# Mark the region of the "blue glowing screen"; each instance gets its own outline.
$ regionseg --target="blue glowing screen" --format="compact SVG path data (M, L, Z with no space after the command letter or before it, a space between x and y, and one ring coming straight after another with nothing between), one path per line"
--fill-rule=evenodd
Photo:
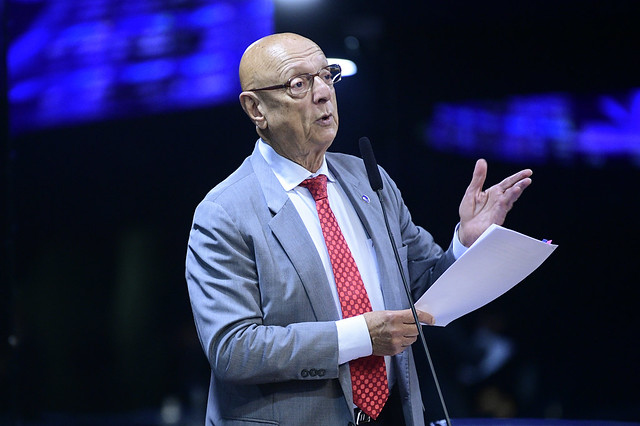
M10 120L12 131L18 132L45 127L179 109L214 105L236 99L240 89L237 73L238 63L245 48L253 41L273 32L274 10L271 0L10 0L11 23L10 44L8 53Z
M425 134L427 144L438 150L474 156L481 155L496 159L516 162L539 163L551 161L583 161L599 165L610 159L625 159L640 166L640 88L622 94L612 95L584 95L556 94L516 96L501 100L438 104L435 108Z

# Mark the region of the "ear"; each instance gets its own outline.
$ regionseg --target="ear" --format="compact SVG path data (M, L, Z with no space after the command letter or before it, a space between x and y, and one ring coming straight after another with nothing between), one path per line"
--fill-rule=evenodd
M254 93L245 91L240 94L239 97L240 102L243 109L250 119L256 126L258 128L263 130L267 128L268 123L266 118L262 111L262 105L259 97Z

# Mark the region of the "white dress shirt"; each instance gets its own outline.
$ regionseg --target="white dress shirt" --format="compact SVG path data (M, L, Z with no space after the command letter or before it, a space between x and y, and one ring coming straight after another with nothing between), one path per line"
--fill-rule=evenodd
M271 168L297 210L314 243L316 249L322 261L338 312L341 314L341 308L328 252L325 243L314 200L307 188L298 186L303 180L323 174L328 178L327 187L328 201L353 256L361 276L374 311L385 309L379 278L378 267L374 247L353 207L335 178L328 169L325 158L318 172L313 173L296 163L277 154L273 148L260 139L258 145L259 151ZM353 317L336 321L338 340L338 360L339 364L372 354L372 345L367 325L363 315ZM458 240L456 227L454 238L454 254L457 259L466 249ZM389 360L385 356L390 387L394 381L389 368Z

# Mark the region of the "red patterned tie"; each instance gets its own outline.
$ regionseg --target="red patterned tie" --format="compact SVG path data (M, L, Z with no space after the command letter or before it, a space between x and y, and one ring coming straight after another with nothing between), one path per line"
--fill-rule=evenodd
M315 201L323 234L329 255L340 301L343 318L349 318L372 310L370 302L362 279L352 255L329 204L327 196L327 178L324 174L317 177L305 180L299 185L308 188ZM350 366L354 403L368 415L376 419L380 413L388 397L389 393L384 357L371 355L350 361Z

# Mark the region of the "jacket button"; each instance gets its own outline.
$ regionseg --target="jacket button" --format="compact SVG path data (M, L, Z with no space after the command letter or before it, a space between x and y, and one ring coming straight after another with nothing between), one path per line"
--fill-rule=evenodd
M312 369L309 370L309 375L313 377L315 377L317 374L317 370L312 368Z
M309 376L309 371L305 369L303 369L300 374L301 374L302 377L305 378Z
M326 370L324 369L321 369L317 370L317 375L321 377L322 377L326 374Z

